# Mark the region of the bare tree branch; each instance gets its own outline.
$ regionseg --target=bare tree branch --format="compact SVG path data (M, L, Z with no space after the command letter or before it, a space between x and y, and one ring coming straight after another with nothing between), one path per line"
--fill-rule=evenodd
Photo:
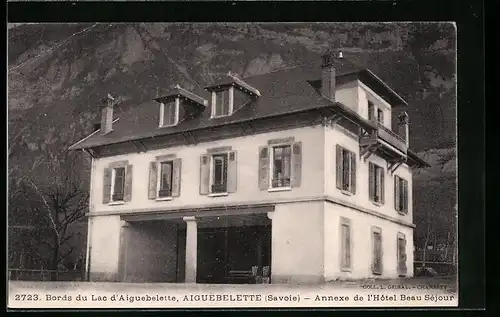
M52 211L50 206L44 196L40 191L33 181L30 180L30 182L32 186L43 201L45 205L47 208L48 213L47 214L53 227L54 232L57 237L58 244L59 244L60 238L57 226L52 216Z

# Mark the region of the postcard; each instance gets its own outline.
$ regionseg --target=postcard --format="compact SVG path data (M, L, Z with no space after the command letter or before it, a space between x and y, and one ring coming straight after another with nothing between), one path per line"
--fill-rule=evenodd
M457 307L458 283L456 84L457 35L455 23L408 22L344 23L79 23L63 24L17 23L8 26L8 120L9 143L8 252L8 308L195 308L310 307Z

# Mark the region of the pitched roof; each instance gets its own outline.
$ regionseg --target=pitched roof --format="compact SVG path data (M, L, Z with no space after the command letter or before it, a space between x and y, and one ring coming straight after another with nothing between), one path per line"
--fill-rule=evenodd
M113 124L113 131L106 134L95 133L71 146L70 150L82 149L140 139L189 131L264 118L317 109L323 107L335 107L349 116L357 118L369 125L368 121L361 118L358 114L339 103L335 103L321 95L313 83L318 81L321 77L321 68L319 63L310 63L268 73L244 78L244 82L259 91L261 95L252 102L234 112L231 116L216 118L211 118L211 107L205 107L197 117L181 121L176 126L158 127L159 103L153 100L146 102L135 107ZM371 79L377 82L378 78L374 78L366 68L359 67L345 58L336 61L337 78L353 75L364 80ZM385 93L395 100L402 97L392 94L390 90L384 89ZM385 84L379 83L380 88L384 88Z

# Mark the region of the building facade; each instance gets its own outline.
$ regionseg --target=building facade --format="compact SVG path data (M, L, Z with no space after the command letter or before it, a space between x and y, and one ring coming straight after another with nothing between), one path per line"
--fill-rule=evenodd
M409 147L408 117L404 111L407 103L368 69L357 66L341 55L328 53L321 62L241 79L229 73L226 80L199 91L189 91L176 85L171 93L132 109L126 118L113 118L114 99L111 95L103 101L101 128L72 146L70 150L82 150L92 156L90 209L88 220L88 245L87 268L90 280L138 282L245 283L254 281L250 276L270 277L270 283L323 282L338 279L413 276L412 168L427 166Z

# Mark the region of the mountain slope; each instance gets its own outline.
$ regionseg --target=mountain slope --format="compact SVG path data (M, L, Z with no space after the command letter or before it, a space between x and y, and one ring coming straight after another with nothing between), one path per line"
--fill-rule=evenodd
M27 24L8 29L8 64L9 175L22 175L31 169L37 161L50 162L60 160L69 146L91 132L93 123L98 120L100 100L109 93L121 100L120 106L116 110L116 117L124 116L131 107L165 93L174 83L190 89L199 90L224 76L229 71L245 77L319 60L322 53L329 47L341 48L346 56L369 68L409 102L410 145L434 164L432 168L415 173L416 213L429 212L429 201L435 199L432 188L441 188L446 197L455 197L456 127L455 51L456 45L455 28L453 24L316 23L256 24L233 23L229 24L104 24ZM33 176L41 181L48 178L42 164ZM448 210L453 203L452 198L447 199L440 208ZM83 167L82 172L88 178L87 170Z

